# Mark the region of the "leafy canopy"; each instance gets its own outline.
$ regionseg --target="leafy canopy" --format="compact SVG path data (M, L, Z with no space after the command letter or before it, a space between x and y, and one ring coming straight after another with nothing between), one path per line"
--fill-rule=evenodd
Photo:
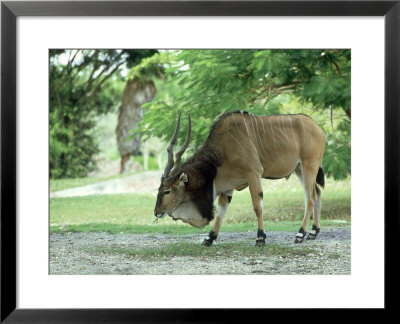
M169 87L175 90L172 96L166 97L158 96L153 102L146 104L143 119L134 133L139 133L146 137L156 136L169 141L175 128L176 119L180 110L184 116L190 114L192 118L192 149L198 148L206 138L213 120L222 112L234 110L245 110L261 115L302 112L311 116L323 127L328 139L323 165L326 173L336 179L346 178L350 173L350 136L351 102L350 82L351 72L351 50L326 50L322 49L300 50L244 50L195 50L163 51L143 60L131 70L131 75L137 75L154 65L164 64L165 76ZM180 142L184 140L187 125L183 120L180 135Z

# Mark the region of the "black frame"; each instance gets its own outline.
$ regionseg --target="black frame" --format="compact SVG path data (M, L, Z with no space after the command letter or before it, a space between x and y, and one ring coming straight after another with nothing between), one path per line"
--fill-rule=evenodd
M394 299L390 298L398 278L397 267L388 266L392 255L397 260L398 250L393 254L389 254L389 248L394 244L391 240L398 237L400 225L399 162L400 151L399 138L400 114L400 0L385 1L323 1L319 0L309 1L264 0L254 1L182 1L126 1L122 2L102 1L25 1L19 2L5 1L1 3L1 202L1 322L12 323L78 323L99 322L104 323L153 322L197 323L204 322L233 322L239 310L205 310L105 309L101 310L81 309L60 309L56 310L44 309L16 309L16 153L16 17L21 16L385 16L385 184L385 310L392 310L396 305ZM265 320L263 310L251 310L251 318L257 321ZM312 289L311 296L306 293L299 298L317 298ZM370 233L365 239L371 239L374 233ZM215 294L211 293L209 298L216 298Z

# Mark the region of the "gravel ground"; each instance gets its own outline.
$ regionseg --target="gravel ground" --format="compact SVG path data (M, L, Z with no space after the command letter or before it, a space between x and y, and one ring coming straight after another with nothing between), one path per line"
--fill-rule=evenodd
M268 243L274 243L291 247L313 249L312 253L306 256L294 254L290 257L283 257L279 255L267 256L258 255L239 257L241 256L228 257L221 255L210 257L186 257L178 256L167 258L162 256L146 260L123 253L123 249L153 247L158 247L172 243L187 242L200 245L206 235L202 234L179 235L147 234L128 234L82 233L54 234L50 235L50 274L84 274L93 275L97 274L128 275L149 274L162 275L166 274L170 275L233 274L237 275L262 274L324 274L351 274L351 234L350 227L323 228L315 241L305 241L301 244L293 244L295 233L291 232L267 232L267 245L263 248L268 250ZM241 242L250 246L255 243L255 232L222 232L215 244L234 242ZM101 253L101 249L118 248L122 253Z

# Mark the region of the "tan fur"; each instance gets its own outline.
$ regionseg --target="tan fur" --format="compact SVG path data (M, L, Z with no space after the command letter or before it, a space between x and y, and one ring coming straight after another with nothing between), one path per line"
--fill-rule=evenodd
M262 192L261 178L272 178L276 179L287 178L299 167L302 171L299 176L303 178L306 197L306 205L302 226L306 231L307 223L313 210L316 198L315 187L318 170L321 164L325 146L325 136L322 130L309 116L300 115L257 116L243 113L234 113L224 118L217 124L208 143L223 155L223 163L217 170L215 181L216 194L219 195L231 189L242 190L249 185L253 206L257 217L259 229L264 230L262 218L262 210L259 193ZM314 217L314 224L319 227L319 217ZM320 208L315 213L319 216Z
M317 174L322 158L325 145L324 133L318 125L309 117L302 115L265 116L255 118L250 115L237 113L224 118L217 126L213 135L213 144L217 150L220 150L223 156L223 164L218 168L216 180L217 194L229 189L238 189L248 182L248 175L254 173L264 178L284 178L291 174L300 162L309 163L308 161L314 161L313 171ZM250 139L247 133L243 120L247 120L247 126L253 117L254 131L250 129ZM265 136L263 132L263 127L261 120L265 126ZM236 145L232 138L236 139ZM257 131L261 134L258 137ZM270 127L271 123L273 132Z

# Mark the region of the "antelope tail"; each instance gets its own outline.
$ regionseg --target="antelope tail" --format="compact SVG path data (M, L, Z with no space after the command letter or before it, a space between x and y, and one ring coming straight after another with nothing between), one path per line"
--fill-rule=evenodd
M323 189L325 185L325 179L323 170L321 166L320 165L317 175L316 180L317 184L321 186Z

